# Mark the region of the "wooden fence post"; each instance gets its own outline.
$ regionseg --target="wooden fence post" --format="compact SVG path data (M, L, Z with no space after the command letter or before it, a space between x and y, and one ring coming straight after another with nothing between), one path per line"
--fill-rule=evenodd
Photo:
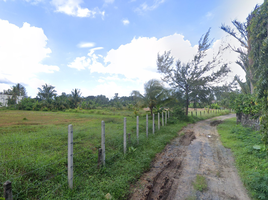
M73 189L73 127L71 123L68 127L68 178L69 188L72 189Z
M165 111L165 123L167 126L167 111Z
M136 130L137 142L139 145L139 116L137 116L137 121Z
M155 132L155 115L153 113L153 118L152 129L153 135Z
M127 140L126 136L127 138L126 133L126 117L124 117L124 137L123 135L124 141L124 154L126 154L127 145L127 141L125 140Z
M146 114L146 136L148 139L148 114Z
M5 200L13 200L12 189L12 185L10 181L6 181L3 185L4 189L4 196Z
M162 111L162 126L164 126L164 115Z
M101 137L101 141L102 155L102 163L104 167L105 165L105 122L103 121L101 122L102 130Z

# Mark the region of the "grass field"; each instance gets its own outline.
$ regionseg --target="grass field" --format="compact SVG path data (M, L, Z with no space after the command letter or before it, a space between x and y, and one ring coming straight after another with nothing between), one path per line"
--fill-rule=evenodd
M140 135L138 145L136 141L136 120L133 111L124 110L116 111L111 109L103 110L98 109L96 110L68 110L65 112L50 112L20 111L0 110L0 181L1 185L8 180L12 181L13 195L14 199L105 199L105 194L110 193L113 199L126 199L129 193L129 188L132 183L135 183L142 173L150 168L150 164L156 153L161 152L167 143L176 136L178 131L188 123L184 122L175 122L171 120L174 124L169 124L156 131L156 135L152 135L152 121L149 116L149 138L147 139L145 133L145 111L139 111L140 121L139 125ZM68 128L69 123L73 125L74 139L74 189L68 189L67 180L67 150ZM106 167L97 168L97 151L100 147L101 137L101 121L105 120L106 136ZM127 155L123 156L123 117L127 117L127 133L131 133L131 141L128 145L128 150ZM202 119L211 117L217 114L203 115ZM197 120L202 118L194 118Z
M219 125L217 129L221 137L221 141L225 147L230 148L235 158L236 167L237 167L241 178L244 184L247 188L252 199L260 199L264 200L268 199L268 162L267 151L261 141L262 136L260 133L249 128L242 127L241 125L236 125L236 119L235 118L224 121L224 123Z

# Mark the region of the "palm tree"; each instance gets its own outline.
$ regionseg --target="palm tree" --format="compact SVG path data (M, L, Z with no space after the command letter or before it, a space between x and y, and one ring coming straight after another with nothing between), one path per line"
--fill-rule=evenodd
M146 83L144 84L145 94L143 95L141 94L137 91L132 91L132 95L138 102L142 100L143 104L149 107L151 113L151 117L153 114L153 109L157 107L157 105L159 105L163 103L168 99L167 96L168 96L167 93L168 93L167 89L165 89L163 85L160 81L155 79L151 79Z
M39 92L38 91L38 96L43 100L44 100L48 102L52 102L51 101L56 95L56 90L54 90L55 87L51 85L45 84L46 85L42 85L42 89L40 88L38 88Z
M72 97L72 99L71 97L74 108L76 108L78 103L80 102L81 98L81 94L82 94L79 89L75 89L77 88L73 89L71 93Z

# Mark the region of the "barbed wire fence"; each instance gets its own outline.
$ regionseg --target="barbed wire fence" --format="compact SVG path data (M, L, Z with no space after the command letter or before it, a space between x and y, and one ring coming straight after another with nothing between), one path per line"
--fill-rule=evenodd
M88 152L88 150L83 150L76 153L73 152L74 144L81 142L82 140L74 142L73 137L73 126L70 124L68 127L68 143L55 148L52 148L42 152L45 153L63 148L64 147L68 146L68 153L67 157L63 155L63 157L55 162L50 163L43 165L39 167L28 172L23 173L15 177L10 178L6 182L2 183L0 181L0 185L3 185L4 191L4 197L6 200L21 199L20 194L30 194L32 189L41 186L55 178L61 176L63 180L59 183L51 190L47 191L44 195L37 198L40 199L48 198L48 196L52 195L57 191L64 186L68 187L69 189L73 189L75 177L80 177L92 171L97 169L101 166L105 166L108 160L108 163L112 162L119 155L114 155L110 157L106 161L105 140L105 123L103 120L101 123L101 147L98 151L98 155L92 155L88 158L78 164L74 163L74 156L76 156ZM17 189L12 187L12 182L16 182L16 180L20 179L25 176L29 175L53 165L57 165L62 163L65 168L54 174L49 174L47 178L38 182L33 184L25 189L17 192ZM166 126L167 122L170 117L170 112L168 111L157 114L157 118L155 121L155 114L152 115L152 123L151 128L153 136L155 134L156 126L156 120L158 130L160 130L161 126ZM123 143L122 147L123 155L127 155L127 147L131 140L130 141L131 133L127 134L127 119L128 118L124 117L123 139ZM85 164L91 160L96 160L97 156L98 160L96 164L86 168L86 169L78 173L74 173L74 168L77 167L86 166ZM140 124L140 120L138 115L136 118L136 143L139 144ZM34 152L33 154L22 156L22 157L6 161L0 163L0 166L5 164L11 162L33 156ZM149 134L149 126L148 113L146 116L146 125L145 129L147 139ZM22 142L27 140L21 141L15 141L7 144ZM39 138L29 139L32 140L36 140ZM66 134L56 134L66 136ZM52 144L50 147L54 147ZM193 115L193 112L190 113ZM197 116L197 110L196 113ZM200 114L201 117L201 111Z

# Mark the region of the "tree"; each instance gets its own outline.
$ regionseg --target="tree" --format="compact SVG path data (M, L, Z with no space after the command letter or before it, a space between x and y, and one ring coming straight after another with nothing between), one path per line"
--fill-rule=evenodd
M51 85L45 84L46 85L42 85L42 88L38 88L39 92L38 91L38 96L42 99L40 100L44 100L48 102L49 103L51 103L52 99L56 96L56 90L54 90L55 87Z
M174 59L170 54L170 51L166 52L162 55L157 54L157 68L158 72L165 76L161 79L167 83L171 86L175 88L180 88L183 92L185 97L186 115L188 115L188 109L190 97L192 93L194 93L199 96L201 96L203 91L207 90L212 86L211 84L215 82L220 82L227 74L230 71L227 64L222 64L219 70L210 74L211 75L205 75L213 69L221 64L218 60L220 55L221 51L216 54L211 61L205 63L204 60L206 57L206 52L210 47L212 42L209 42L209 38L210 28L205 35L200 38L198 46L198 51L191 62L183 63L179 60L177 62L175 66L173 65Z
M17 98L20 97L26 97L26 90L24 86L19 83L17 83L17 84L11 87L11 89L9 89L6 91L5 92L10 95L12 95L12 96L8 98L8 105L10 105L17 104L20 99Z
M233 19L232 24L235 26L236 30L231 28L232 27L222 24L221 29L236 39L241 44L241 48L236 48L232 47L229 43L229 47L235 52L239 54L239 60L236 61L236 65L237 64L245 71L246 75L246 79L250 86L250 93L252 94L254 93L255 77L254 79L255 71L253 63L253 59L248 55L250 55L252 43L250 38L251 32L249 29L249 24L250 26L251 21L254 17L254 11L252 13L248 15L246 22L243 23ZM236 78L236 79L239 84L241 88L246 86L239 80L241 79ZM254 10L257 10L259 6L256 6ZM245 91L245 88L242 89Z
M79 89L75 89L77 88L73 89L71 92L71 97L72 95L71 100L71 101L73 105L74 108L77 108L77 104L81 101L81 94L82 94Z

